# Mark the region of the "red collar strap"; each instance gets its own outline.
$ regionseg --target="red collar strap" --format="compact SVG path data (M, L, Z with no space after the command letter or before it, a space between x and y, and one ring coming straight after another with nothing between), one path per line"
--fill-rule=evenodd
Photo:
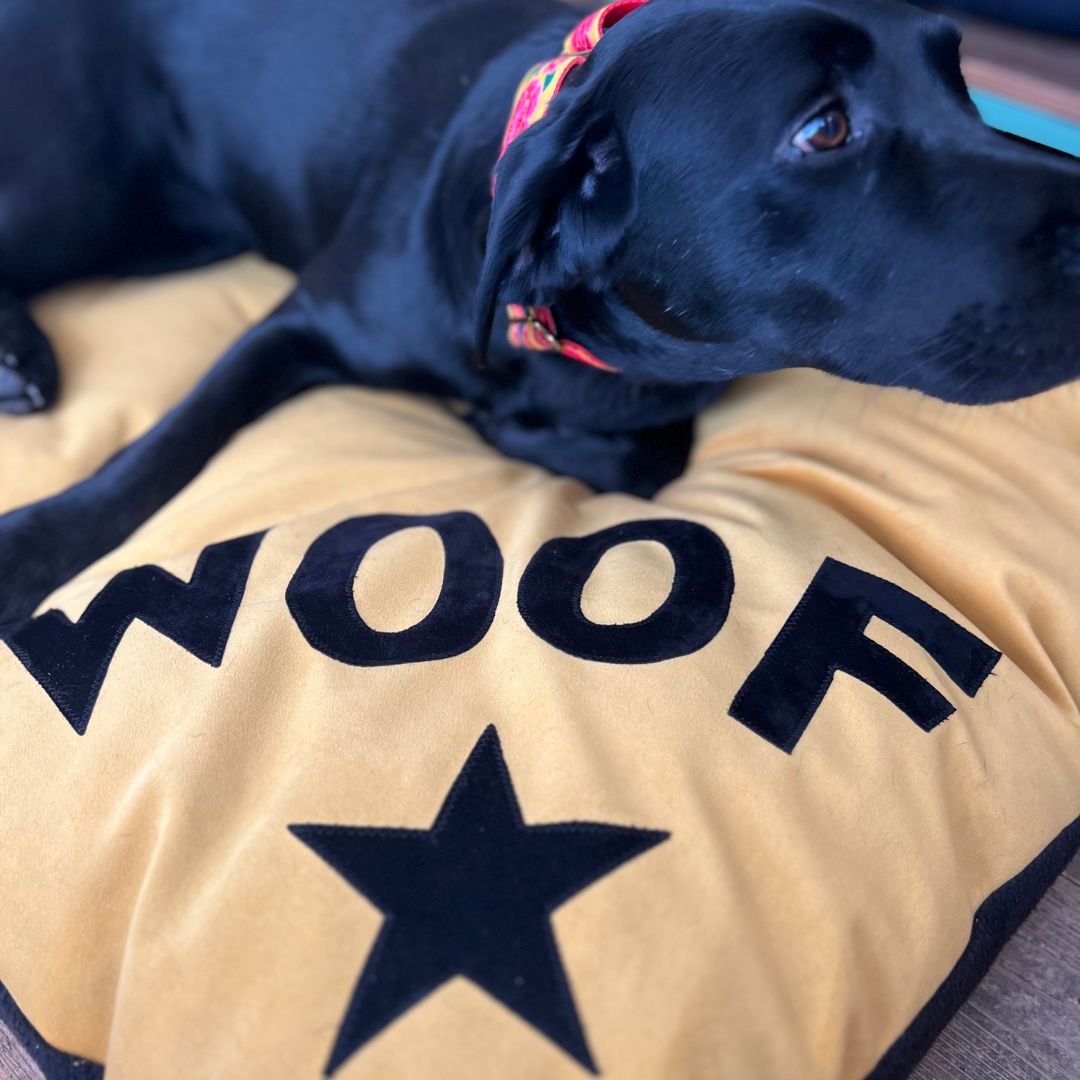
M559 337L551 308L545 307L530 307L514 304L507 304L508 324L507 337L510 344L515 348L547 352L556 352L592 367L616 373L618 369L602 361L583 346L568 339Z
M570 70L585 62L588 55L609 28L649 0L615 0L580 22L565 40L562 55L536 65L528 71L518 88L500 152L500 160L512 141L544 116ZM617 368L603 362L583 346L559 336L551 308L508 304L507 309L509 323L507 335L510 346L528 350L558 353L601 370L617 372Z

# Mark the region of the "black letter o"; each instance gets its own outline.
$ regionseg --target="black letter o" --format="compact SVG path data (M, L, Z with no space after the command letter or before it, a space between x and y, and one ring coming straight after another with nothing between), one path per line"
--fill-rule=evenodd
M534 633L560 650L580 658L610 663L653 663L697 652L717 634L726 619L735 582L728 549L717 535L700 524L680 519L630 521L581 538L556 538L544 544L529 563L518 587L518 607L523 619ZM661 606L646 618L633 624L609 625L590 622L580 609L583 588L605 552L622 543L650 539L664 545L673 557L675 572L671 591Z
M480 517L465 511L432 516L376 515L348 519L330 528L312 543L286 589L286 602L295 622L310 645L335 660L357 666L383 666L449 658L467 652L484 637L494 617L501 589L503 560L494 537ZM442 590L431 612L416 625L397 632L378 632L366 624L357 611L353 595L354 579L365 554L376 542L397 531L427 525L439 534L446 555Z

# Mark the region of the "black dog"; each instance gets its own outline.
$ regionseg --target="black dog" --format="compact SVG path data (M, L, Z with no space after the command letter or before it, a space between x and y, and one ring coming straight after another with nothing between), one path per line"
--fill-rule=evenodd
M0 387L12 412L44 405L56 383L51 353L17 299L78 276L171 271L255 248L300 273L296 293L227 353L181 406L81 485L0 518L0 623L28 615L49 592L116 545L192 478L234 431L305 387L342 380L449 395L472 404L471 422L497 447L608 488L648 493L682 469L689 418L736 375L798 364L972 404L1032 394L1080 374L1075 318L1080 291L1080 170L1073 162L996 135L980 122L961 79L955 26L893 0L651 0L612 27L555 98L547 116L513 141L491 179L517 83L532 64L554 56L582 14L548 0L94 0L6 0L0 17L0 281L7 295L0 310ZM560 330L619 371L599 371L561 355L515 350L505 341L504 304L551 306Z

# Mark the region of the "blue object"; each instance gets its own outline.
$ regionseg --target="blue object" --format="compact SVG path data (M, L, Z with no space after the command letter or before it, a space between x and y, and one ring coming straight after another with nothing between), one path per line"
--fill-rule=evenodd
M970 95L985 122L995 128L1063 151L1080 157L1080 123L1025 105L991 92L972 88Z

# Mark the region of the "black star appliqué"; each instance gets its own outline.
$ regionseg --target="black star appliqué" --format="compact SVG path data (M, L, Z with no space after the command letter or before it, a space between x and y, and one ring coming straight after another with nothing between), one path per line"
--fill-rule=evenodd
M466 976L548 1037L590 1071L596 1072L577 1013L550 923L550 914L577 892L668 837L668 833L605 824L573 822L544 825L525 825L494 726L486 728L453 784L430 830L312 825L289 826L296 835L384 913L385 918L352 997L326 1067L327 1076L391 1022L451 978Z

